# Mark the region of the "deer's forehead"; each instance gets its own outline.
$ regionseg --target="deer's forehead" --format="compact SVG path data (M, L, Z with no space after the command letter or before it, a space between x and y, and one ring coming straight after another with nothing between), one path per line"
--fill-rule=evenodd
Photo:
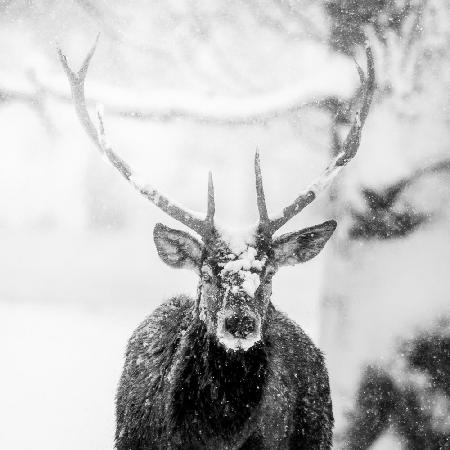
M234 251L229 248L225 248L224 252L220 252L215 259L216 264L221 268L222 275L235 272L244 271L261 271L264 265L266 259L266 255L261 253L255 245L248 244L247 246L239 251Z
M204 262L208 265L224 278L228 278L234 274L239 274L243 275L242 272L248 272L257 273L262 271L268 259L268 254L270 251L270 243L266 243L258 233L254 227L246 230L228 231L223 229L217 231L216 238L206 246L206 257Z
M224 229L217 230L216 238L206 246L207 258L211 261L225 265L233 261L241 260L251 262L255 261L258 257L261 258L265 252L261 244L261 240L253 227L249 229L234 231L228 231Z
M229 294L236 298L241 295L247 298L254 297L255 293L261 282L261 273L268 259L266 253L259 248L258 243L258 239L252 236L248 236L245 240L230 242L230 240L222 237L218 238L210 252L207 256L205 262L204 270L210 270L218 276L222 287Z

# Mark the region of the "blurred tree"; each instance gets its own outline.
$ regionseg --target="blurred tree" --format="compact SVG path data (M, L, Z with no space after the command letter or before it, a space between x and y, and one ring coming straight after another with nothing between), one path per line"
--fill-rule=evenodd
M332 206L340 224L339 237L329 258L322 304L322 343L330 362L338 431L344 427L347 419L344 414L355 394L361 403L357 419L376 435L386 430L384 411L389 405L402 409L398 391L386 387L393 383L382 370L370 369L362 375L364 380L357 389L358 374L373 354L385 355L390 353L392 340L432 315L444 312L448 297L448 270L440 270L450 238L446 224L448 197L448 112L450 85L449 69L450 29L448 2L440 0L408 0L366 1L338 0L325 2L331 22L330 45L340 52L351 56L367 36L376 56L378 93L370 115L358 158L344 181L334 187ZM340 144L341 124L347 120L345 115L335 120L333 133L337 149ZM377 411L362 407L364 400L370 403L378 402ZM419 414L415 423L417 427L428 425ZM355 440L353 448L367 448ZM361 439L371 439L368 431ZM432 249L428 255L423 249Z
M450 338L448 334L449 322L446 320L401 345L397 352L396 359L389 364L368 366L363 373L359 386L355 408L349 415L349 424L341 443L345 449L363 450L370 448L386 429L393 426L408 449L415 450L429 449L433 450L446 449L450 443Z
M408 188L423 177L433 175L438 175L450 171L450 160L444 160L439 163L424 167L414 172L409 176L395 183L380 191L373 190L368 188L362 189L362 194L367 207L364 211L352 210L352 216L353 220L349 235L351 239L390 239L403 237L407 236L423 224L432 219L432 215L419 211L403 198L402 202L403 195Z
M349 54L353 54L355 46L363 44L366 39L366 27L372 27L375 35L379 40L386 44L386 33L390 30L400 36L403 34L403 26L413 13L418 17L422 8L422 4L415 5L409 0L402 1L390 0L338 0L326 2L326 8L332 20L330 42L337 50Z

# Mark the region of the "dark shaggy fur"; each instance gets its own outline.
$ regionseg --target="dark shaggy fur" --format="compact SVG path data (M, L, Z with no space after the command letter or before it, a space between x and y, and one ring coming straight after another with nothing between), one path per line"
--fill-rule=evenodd
M248 351L228 352L212 337L206 335L206 327L200 323L191 330L179 377L175 386L172 401L174 424L181 429L187 425L185 432L186 437L194 434L201 435L204 440L212 439L216 434L225 438L240 431L261 399L267 372L267 356L266 349L263 345L255 346Z
M171 449L330 449L333 420L327 374L321 353L299 327L270 305L263 332L264 341L247 351L227 351L206 333L203 323L194 318L194 301L185 297L176 297L161 306L139 326L130 340L117 398L117 420L116 445L119 450Z

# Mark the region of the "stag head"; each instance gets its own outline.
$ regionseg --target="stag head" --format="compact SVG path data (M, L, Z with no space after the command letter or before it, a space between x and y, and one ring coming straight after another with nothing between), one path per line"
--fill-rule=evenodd
M173 267L184 267L196 271L200 277L197 302L197 317L204 322L209 333L228 349L239 350L247 350L262 339L264 324L272 290L272 277L280 267L304 262L317 255L335 230L336 222L330 221L299 231L273 237L274 224L261 213L258 225L242 230L229 230L211 221L204 229L201 241L183 231L171 229L161 224L157 224L154 230L154 239L159 255L165 263ZM258 205L265 208L258 152L255 158L258 198ZM209 198L212 202L212 183L210 178Z
M159 255L167 265L177 268L190 268L200 276L196 311L197 319L204 323L209 334L228 349L246 351L264 338L264 326L272 289L272 277L280 267L308 261L320 252L336 228L336 222L332 220L298 231L275 237L274 233L316 198L317 194L330 182L356 153L359 146L361 131L368 112L374 89L374 67L371 49L366 45L368 76L358 67L362 85L362 108L356 115L341 151L319 178L278 214L269 216L267 211L258 152L255 157L255 166L257 201L259 220L255 226L241 232L231 231L217 224L214 218L215 207L212 175L209 175L207 212L204 219L176 204L150 185L143 183L135 171L112 150L106 139L102 114L98 112L98 128L92 122L87 110L84 92L84 82L89 64L95 50L95 44L77 73L71 70L64 55L59 50L59 56L70 83L76 111L86 131L100 151L127 180L142 194L162 210L197 233L200 239L184 231L172 229L162 224L156 224L154 231L154 239Z

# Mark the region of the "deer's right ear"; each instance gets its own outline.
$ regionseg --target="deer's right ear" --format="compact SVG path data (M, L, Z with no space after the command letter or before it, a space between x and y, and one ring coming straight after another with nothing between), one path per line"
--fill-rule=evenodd
M275 239L273 243L276 264L280 267L287 265L293 265L305 262L313 258L322 250L326 243L332 235L337 225L333 219L320 224L295 232L287 233Z
M155 227L153 232L155 244L159 255L164 262L170 266L177 268L188 268L198 272L200 269L203 246L199 241L189 234L183 231L172 229L158 222Z

